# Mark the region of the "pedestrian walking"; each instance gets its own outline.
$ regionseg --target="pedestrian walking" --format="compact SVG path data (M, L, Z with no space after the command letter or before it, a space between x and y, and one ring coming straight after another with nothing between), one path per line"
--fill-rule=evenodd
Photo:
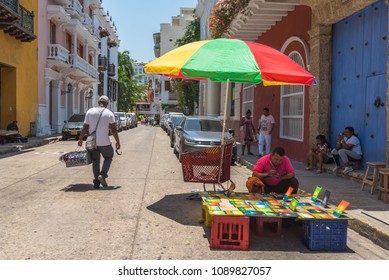
M265 107L263 110L263 114L259 120L258 135L259 142L258 143L259 152L259 156L270 154L271 144L271 137L273 129L275 124L275 120L273 116L269 113L269 108ZM264 144L266 148L264 151Z
M106 96L101 96L98 101L98 106L88 110L85 117L84 125L79 138L78 145L82 147L83 140L85 135L94 131L96 131L96 148L91 151L93 173L94 175L93 186L96 190L100 188L100 184L104 187L108 186L106 181L114 153L114 152L109 135L109 129L116 141L116 150L120 150L120 141L119 139L115 121L114 113L106 108L109 103L109 98ZM100 170L100 155L102 155L104 159L102 167Z

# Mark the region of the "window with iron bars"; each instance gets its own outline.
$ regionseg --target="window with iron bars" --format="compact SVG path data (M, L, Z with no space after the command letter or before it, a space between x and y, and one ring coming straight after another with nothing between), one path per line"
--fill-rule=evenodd
M280 138L288 139L298 141L303 141L304 137L304 97L305 87L302 85L288 85L286 86L281 86L280 115ZM304 68L304 63L301 56L298 52L292 52L289 56L291 59Z

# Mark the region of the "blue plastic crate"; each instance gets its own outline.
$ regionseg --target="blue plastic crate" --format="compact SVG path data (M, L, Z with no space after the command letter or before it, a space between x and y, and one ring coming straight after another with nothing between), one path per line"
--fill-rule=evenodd
M307 246L310 250L319 251L342 251L346 250L348 220L310 220L308 221L303 221L303 241Z

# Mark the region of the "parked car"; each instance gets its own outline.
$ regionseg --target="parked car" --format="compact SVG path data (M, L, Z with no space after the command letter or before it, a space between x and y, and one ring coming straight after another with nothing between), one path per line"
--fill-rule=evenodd
M132 121L132 127L137 127L138 123L138 118L136 114L134 113L129 113L130 117Z
M182 121L184 116L180 115L173 115L171 118L171 130L169 135L170 139L170 145L173 149L175 137L174 136L175 131L175 127L181 124Z
M128 128L132 128L134 127L133 120L130 114L131 113L126 113L127 122L127 126Z
M161 128L165 131L166 131L166 122L168 115L169 114L165 114L161 117L160 124Z
M172 112L168 113L168 115L166 121L165 119L165 123L166 129L165 130L168 135L170 136L171 129L172 125L172 117L175 116L184 116L184 114L179 112Z
M69 138L73 138L78 139L79 137L84 124L85 114L74 114L66 121L62 129L62 140L65 141L69 139Z
M115 112L114 115L117 115L119 117L120 125L122 130L127 130L129 127L126 113L122 112Z
M211 147L221 145L222 131L223 124L221 120L217 118L207 117L184 116L182 121L180 125L175 127L175 139L173 149L174 153L178 154L179 159L181 158L181 154L184 153L197 150ZM229 142L234 140L233 136L226 130L224 135L225 143Z

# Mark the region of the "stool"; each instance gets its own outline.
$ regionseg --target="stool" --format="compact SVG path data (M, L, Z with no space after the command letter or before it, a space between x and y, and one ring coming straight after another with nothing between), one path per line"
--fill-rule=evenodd
M361 190L363 190L365 185L366 184L371 186L371 190L370 191L372 195L375 189L376 189L377 185L379 182L379 170L380 168L384 168L386 165L386 163L380 162L367 162L367 167L362 181ZM373 174L372 179L370 176L369 178L370 169L373 168Z
M389 194L388 182L389 170L381 170L380 172L379 170L380 179L380 183L378 187L377 188L379 192L378 196L378 200L382 199L381 198L382 192L383 194L383 199L384 203L388 203L388 192Z
M256 217L256 234L267 237L280 237L282 233L282 218L276 217ZM266 229L266 225L268 228L270 223L273 227L274 225L274 230L267 228Z

